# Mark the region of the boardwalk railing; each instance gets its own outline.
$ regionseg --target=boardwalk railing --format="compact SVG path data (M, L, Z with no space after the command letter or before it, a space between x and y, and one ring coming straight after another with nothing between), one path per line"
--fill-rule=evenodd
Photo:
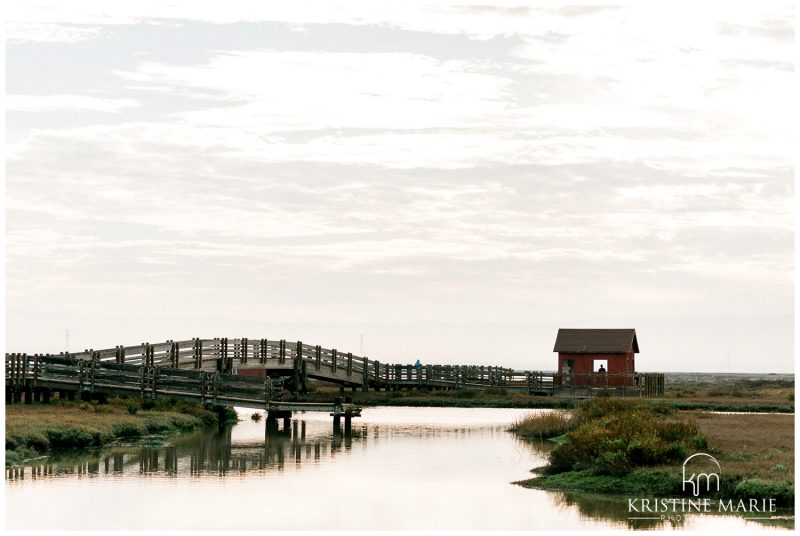
M429 365L389 364L348 353L297 342L262 339L196 339L116 347L108 349L50 355L6 354L6 377L7 397L29 387L48 388L145 396L162 395L234 405L262 407L267 401L277 399L270 377L285 377L292 392L305 391L307 379L316 379L356 389L439 388L487 389L493 387L536 394L575 396L595 396L601 394L648 397L659 396L664 393L664 376L658 373L599 374L565 374L537 371L519 371L499 366Z

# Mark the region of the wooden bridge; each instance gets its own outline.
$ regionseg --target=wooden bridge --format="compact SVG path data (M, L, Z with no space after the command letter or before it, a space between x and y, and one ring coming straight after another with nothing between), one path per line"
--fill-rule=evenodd
M652 373L566 375L552 372L520 371L497 366L425 365L418 368L408 364L391 364L300 342L262 339L197 339L138 345L55 355L6 354L6 401L11 402L49 400L51 392L58 391L62 397L127 395L145 398L166 397L209 404L266 409L271 417L284 416L292 411L328 411L336 418L358 416L361 409L339 398L332 404L315 404L298 401L306 393L309 379L333 383L352 390L439 389L495 389L539 395L586 397L600 395L650 397L663 395L664 374ZM292 392L294 401L286 402L281 399L285 388Z

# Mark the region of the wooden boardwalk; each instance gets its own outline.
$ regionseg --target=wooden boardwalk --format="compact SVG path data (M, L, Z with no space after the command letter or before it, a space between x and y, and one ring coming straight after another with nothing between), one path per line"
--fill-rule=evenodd
M272 413L298 411L329 411L334 415L353 415L357 408L339 401L329 405L281 401L284 385L297 397L306 392L309 378L356 390L407 389L495 389L539 395L587 397L605 394L614 396L651 397L663 395L665 377L659 373L564 375L552 372L520 371L496 366L426 365L416 368L409 364L391 364L300 342L262 339L195 339L183 341L170 341L54 355L6 354L6 401L16 402L48 399L52 391L60 391L62 396L87 393L105 396L123 395L146 398L166 397L209 404L267 409Z

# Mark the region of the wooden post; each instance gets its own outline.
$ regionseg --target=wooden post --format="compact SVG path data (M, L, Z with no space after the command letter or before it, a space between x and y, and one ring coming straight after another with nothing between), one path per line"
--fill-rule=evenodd
M207 380L205 372L201 372L199 377L200 383L200 396L201 404L205 404L206 398L206 394Z
M279 364L282 364L281 365L285 363L286 353L286 341L282 339L281 339L279 343Z
M179 368L179 343L169 340L170 346L170 366L173 368Z
M341 434L341 415L337 412L335 412L333 416L333 432L334 436L342 435Z
M353 360L352 353L348 352L347 355L347 376L350 377L352 376L352 370Z
M203 365L202 363L203 351L203 341L199 338L195 338L194 341L194 347L193 345L195 364L195 369L201 369Z
M334 374L337 370L337 350L332 348L331 352L331 356L332 360L331 365L331 370Z
M216 371L213 375L213 401L215 405L217 402L219 391L219 379L220 373Z
M345 426L344 430L345 436L350 436L352 433L352 417L350 412L349 411L345 413Z
M320 345L316 345L315 348L315 368L318 372L321 368L321 351L322 349Z
M91 387L90 392L94 393L95 389L96 370L98 361L99 361L99 357L100 353L98 352L92 352L91 371L91 376L90 383Z
M224 373L228 373L232 372L232 365L233 357L229 357L228 350L228 338L226 337L220 340L221 344L220 350L222 359L222 365Z
M366 356L362 358L362 389L364 392L368 392L369 386L369 361Z
M247 338L242 338L240 344L240 364L248 364L248 350L249 342Z
M79 362L79 393L83 393L84 379L84 361L82 358Z
M23 353L22 355L23 363L23 376L22 385L24 392L24 398L25 404L33 404L33 391L31 387L30 382L28 379L28 361L27 354Z

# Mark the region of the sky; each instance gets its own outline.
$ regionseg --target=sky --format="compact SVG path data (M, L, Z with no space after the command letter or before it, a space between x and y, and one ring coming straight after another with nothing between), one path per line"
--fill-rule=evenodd
M298 340L393 363L491 364L530 370L554 370L557 360L552 350L558 328L636 328L640 344L639 371L793 372L794 236L794 15L792 2L640 2L618 6L553 2L189 2L11 1L5 7L6 39L6 352L59 352L203 337L241 337Z

